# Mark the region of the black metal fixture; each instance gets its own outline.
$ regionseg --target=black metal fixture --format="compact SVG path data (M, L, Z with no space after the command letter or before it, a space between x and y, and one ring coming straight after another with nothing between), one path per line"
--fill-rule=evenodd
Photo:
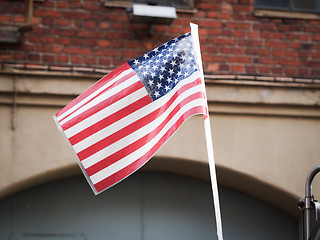
M313 195L312 194L312 187L311 185L313 180L316 175L316 174L320 172L320 165L317 166L311 170L306 179L305 186L305 198L299 200L298 205L303 211L303 240L320 240L320 203L316 200L315 200Z

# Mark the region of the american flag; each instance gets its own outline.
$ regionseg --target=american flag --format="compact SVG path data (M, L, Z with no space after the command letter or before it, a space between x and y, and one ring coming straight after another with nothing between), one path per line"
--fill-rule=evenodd
M191 34L187 33L170 41L139 57L131 60L122 65L98 81L57 113L54 117L58 127L68 140L77 156L79 164L91 187L95 194L99 193L119 182L143 166L172 135L186 119L195 114L208 114L205 100L204 85L202 81L192 44Z

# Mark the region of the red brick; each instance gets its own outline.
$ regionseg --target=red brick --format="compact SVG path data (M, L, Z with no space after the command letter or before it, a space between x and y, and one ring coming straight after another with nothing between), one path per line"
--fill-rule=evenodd
M257 68L254 66L245 66L245 72L248 74L257 74Z
M68 63L69 59L69 57L64 55L57 55L56 57L56 61L59 63Z
M17 52L19 53L14 53L14 59L17 60L26 60L27 58L27 54L22 52Z
M85 64L89 64L90 66L90 64L95 65L97 61L96 62L96 58L90 57L86 58L85 57L83 61Z
M207 70L211 72L217 72L218 70L218 64L214 63L209 63L207 67Z
M248 37L251 38L259 38L260 36L260 32L258 31L249 31L248 33Z
M233 7L232 6L231 4L227 3L222 3L220 7L222 12L232 12Z
M233 34L233 32L229 30L221 30L220 35L220 36L227 37L231 37Z
M297 36L299 40L304 41L309 41L309 35L307 34L298 34L298 36Z
M287 76L296 76L296 72L297 72L296 68L285 68L284 71Z
M249 4L249 5L253 4L254 0L239 0L239 3L242 4Z
M234 36L238 38L244 38L246 36L246 32L245 32L241 30L235 30L234 32Z
M82 7L82 3L80 2L70 2L69 4L69 8L72 9L81 9Z
M278 74L279 75L283 73L283 68L279 67L273 67L272 69L271 67L271 72L275 74Z
M59 44L66 45L70 44L70 39L68 38L60 37L62 38L58 38L57 43Z
M238 21L245 21L247 17L242 13L240 14L233 13L232 15L232 19Z
M295 24L287 25L289 24L280 24L276 25L278 30L282 32L288 32L292 31L294 32L303 31L303 27Z
M320 61L310 60L312 61L306 61L306 65L310 67L315 67L320 68Z
M270 68L265 66L260 66L259 68L258 66L259 73L262 74L268 74L270 72Z
M82 62L82 57L78 57L74 56L71 58L71 62L74 64L81 64Z
M198 10L206 10L206 11L210 10L214 10L214 11L218 10L219 6L217 5L219 4L207 3L201 2L203 3L197 3L196 5Z
M169 33L173 33L177 35L181 33L182 31L180 27L170 27L168 30ZM116 34L115 32L114 34Z
M99 46L102 47L109 47L110 45L110 41L106 40L99 40Z
M278 50L273 50L272 52L272 56L277 57L284 57L285 53L284 55L284 50L282 49L276 49Z
M232 67L232 71L235 72L240 73L244 73L244 66L240 65L233 65Z
M222 45L235 45L235 40L230 38L214 38L213 40L213 44Z
M319 33L320 31L320 27L317 27L313 26L315 27L311 26L311 27L306 26L305 28L305 32Z
M221 21L211 20L201 20L203 21L199 21L199 27L202 28L200 27L216 28L220 28L222 27L222 23Z
M68 2L66 1L57 1L56 3L56 7L59 8L68 8L69 6Z
M45 1L42 3L42 7L51 8L55 7L54 6L54 5L53 1Z
M122 23L114 23L113 26L114 29L119 30L124 30L125 29L125 25Z
M167 26L163 25L154 25L153 28L154 31L159 33L163 33L167 32Z
M220 30L218 29L208 29L208 35L212 36L216 36L220 35Z
M298 57L298 55L297 51L290 50L286 50L286 55L287 57L296 58Z
M43 55L42 58L43 62L51 62L49 63L55 62L55 56L53 55Z
M113 57L120 56L120 52L116 49L110 49L106 50L100 49L101 50L97 50L93 52L93 55L98 56L108 56Z
M282 33L276 32L274 33L273 34L273 39L281 39L279 40L283 39L284 35Z
M64 52L70 54L85 55L90 55L91 53L90 49L86 48L82 48L78 47L68 46L69 47L65 47Z
M32 24L34 25L36 25L40 24L41 20L41 18L37 17L33 17L32 20ZM0 21L1 21L1 20L0 19Z
M93 11L98 9L98 5L94 3L91 3L85 2L83 6L84 6L84 8L88 10Z
M108 58L99 58L99 62L98 60L99 65L110 65L111 64L111 60Z
M218 18L223 19L223 17L219 14L217 13L219 12L207 12L206 15L207 18L213 18L211 19ZM190 22L190 20L186 20L189 22ZM189 25L187 24L182 24L185 25Z
M27 60L34 61L40 61L40 55L36 53L29 53L27 58L29 59Z
M0 51L0 59L3 60L12 60L12 53L3 52L1 53Z
M219 64L219 71L230 71L230 66L226 64Z
M317 35L312 35L311 38L312 41L320 41L320 34L315 34Z
M312 52L311 54L312 58L316 58L316 59L320 58L320 52Z
M254 30L259 30L268 31L266 30L271 31L275 31L277 29L276 24L268 23L256 23L258 24L254 24L253 27Z
M0 15L0 22L10 22L11 21L11 17L8 15Z
M72 38L70 41L70 45L73 45L82 46L84 42L83 39L79 38Z
M112 25L108 22L100 22L99 25L101 29L109 29L111 26Z
M50 28L50 33L53 34L60 36L74 36L76 32L75 30L58 28L52 28L51 30Z
M18 23L22 23L26 22L26 20L24 16L14 16L13 18L13 22Z
M85 41L85 45L89 47L94 47L98 45L98 43L97 39L86 39Z
M259 47L263 45L263 41L261 40L253 40L247 39L249 40L245 39L240 39L239 41L239 45L242 46L246 46Z
M127 47L130 49L134 48L137 49L141 48L139 41L137 41L131 40L127 42Z
M211 12L207 13L208 18L209 17L212 16L212 18L216 18L224 20L230 20L232 17L231 13L227 13L221 12L218 17L216 17L218 16L213 17L215 13L217 15L217 13L215 12Z
M32 29L32 33L39 34L46 34L47 29L43 27L41 27L33 26Z
M273 41L269 40L271 41L266 41L265 45L268 47L275 48L286 48L287 46L286 42L278 41Z
M59 26L68 26L69 24L69 20L65 19L56 19L56 25Z
M96 22L92 21L89 21L85 22L85 27L88 28L92 29L96 29L97 25L96 26Z
M240 30L246 29L250 29L250 25L249 23L239 22L228 22L226 25L227 28L236 29L242 29Z
M78 37L93 38L103 38L104 34L103 32L99 31L95 31L83 30L79 30L77 34Z
M211 55L203 55L202 57L204 62L225 62L226 60L227 59L223 56Z
M282 66L301 66L302 64L302 62L300 60L296 59L280 59L279 62Z
M54 25L54 18L51 18L46 17L42 18L42 24L45 25L50 26Z
M39 17L52 17L57 18L61 17L61 13L60 11L52 10L51 10L35 9L34 12L34 16Z
M236 5L233 7L235 13L236 12L246 12L253 13L253 6L251 5Z
M251 63L251 58L247 57L233 56L229 56L228 59L229 62L238 63Z
M275 65L279 62L273 58L259 58L258 61L259 63L271 65Z
M28 41L34 43L40 43L41 41L41 36L31 35L28 37Z
M90 19L91 15L90 13L86 12L79 12L71 11L67 11L62 13L64 18L71 19L78 19L85 20Z

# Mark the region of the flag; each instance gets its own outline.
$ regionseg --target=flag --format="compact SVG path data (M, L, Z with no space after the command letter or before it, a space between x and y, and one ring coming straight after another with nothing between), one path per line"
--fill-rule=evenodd
M172 135L186 119L196 114L207 114L207 110L204 89L204 84L200 74L200 67L197 63L190 32L168 42L143 55L125 63L98 81L57 113L54 118L58 127L68 140L78 159L79 165L95 194L99 193L119 182L143 166Z

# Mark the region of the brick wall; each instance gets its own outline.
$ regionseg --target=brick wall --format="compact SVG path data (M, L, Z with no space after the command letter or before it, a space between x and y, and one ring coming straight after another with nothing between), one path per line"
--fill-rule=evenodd
M25 64L51 66L72 66L108 69L112 69L132 58L136 57L177 36L189 31L189 21L199 24L200 40L205 74L226 74L310 78L320 78L320 21L316 20L258 17L254 15L253 0L195 0L197 13L178 13L178 17L171 26L156 25L152 26L149 33L148 25L129 23L125 8L110 8L103 6L103 0L76 0L62 1L46 0L42 2L34 2L33 23L32 30L25 33L23 42L19 44L8 44L0 43L0 63ZM12 1L0 0L0 26L9 23L21 24L24 20L23 1Z

